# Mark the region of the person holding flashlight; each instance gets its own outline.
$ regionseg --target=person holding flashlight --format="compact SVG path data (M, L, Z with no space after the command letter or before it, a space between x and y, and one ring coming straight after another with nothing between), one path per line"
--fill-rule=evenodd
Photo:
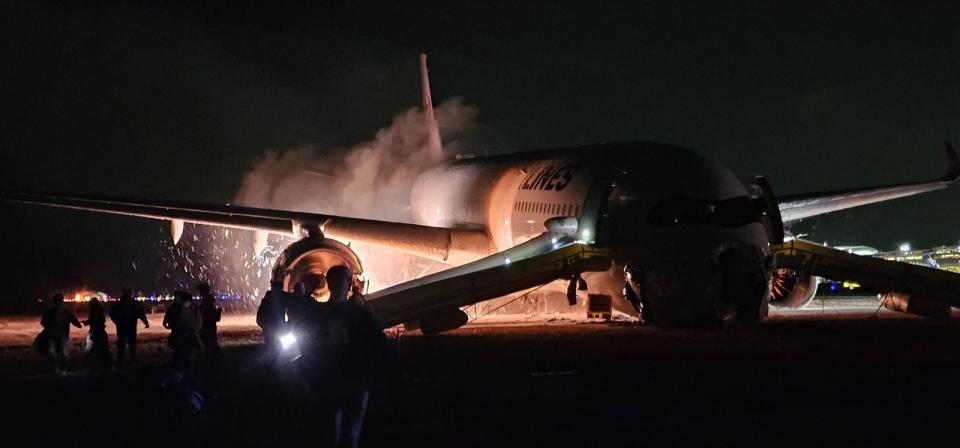
M256 319L257 325L261 327L263 338L267 353L267 358L271 361L275 360L282 350L281 343L281 339L284 335L285 323L285 311L284 302L286 301L283 289L283 283L279 281L271 281L271 289L267 292L262 300L257 312Z
M313 386L309 389L319 394L318 398L324 407L323 413L329 420L330 442L337 447L357 447L371 389L383 364L386 347L386 339L375 317L363 304L362 299L356 291L353 272L347 267L338 265L329 269L325 275L331 298L325 303L317 303L310 316L313 331L311 335L312 343L306 356Z

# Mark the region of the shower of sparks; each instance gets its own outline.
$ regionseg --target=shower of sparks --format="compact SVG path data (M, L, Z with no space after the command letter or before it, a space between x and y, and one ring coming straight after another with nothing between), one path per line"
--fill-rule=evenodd
M178 290L194 291L199 282L208 282L219 297L239 308L254 309L256 302L268 288L272 270L283 247L291 243L291 239L276 235L270 236L266 247L258 254L252 253L253 233L198 225L186 225L184 231L184 237L176 246L167 237L156 242L161 262L155 281L158 295Z

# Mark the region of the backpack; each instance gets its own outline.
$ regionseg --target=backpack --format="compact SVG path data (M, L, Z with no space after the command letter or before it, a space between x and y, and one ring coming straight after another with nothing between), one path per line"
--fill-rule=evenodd
M198 332L202 324L202 316L199 308L194 302L190 302L183 306L176 317L177 321L176 323L178 329L186 333L194 333Z

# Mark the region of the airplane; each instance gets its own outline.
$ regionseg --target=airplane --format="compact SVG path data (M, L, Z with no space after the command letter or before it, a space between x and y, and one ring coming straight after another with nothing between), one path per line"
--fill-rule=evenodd
M364 266L350 244L360 243L443 263L448 269L371 293L365 298L384 327L405 323L416 325L429 335L456 328L468 322L462 307L558 280L569 281L568 299L575 304L577 289L612 296L632 307L646 322L671 327L729 326L755 325L764 318L771 303L798 308L811 300L816 289L816 263L791 264L789 260L829 259L829 254L811 253L805 258L796 244L784 249L784 227L808 217L945 188L960 176L960 158L947 142L948 170L943 177L925 181L843 190L776 196L764 176L745 187L728 167L680 146L651 142L607 143L470 158L444 159L431 97L426 55L420 55L423 104L428 135L425 151L436 161L435 166L419 175L412 189L410 202L413 224L307 212L151 199L8 191L0 192L0 200L170 221L174 243L182 236L184 222L255 231L257 247L262 247L270 233L299 238L279 256L272 274L288 291L299 281L317 294L325 291L324 273L335 264L351 267L360 284ZM960 304L952 296L937 303L947 307Z

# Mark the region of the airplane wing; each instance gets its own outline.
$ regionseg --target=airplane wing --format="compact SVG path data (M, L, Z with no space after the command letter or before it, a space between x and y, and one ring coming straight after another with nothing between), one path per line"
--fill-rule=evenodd
M6 201L171 221L174 240L179 239L177 228L181 229L184 222L217 226L294 236L302 235L316 229L333 238L370 244L439 261L463 258L473 259L490 254L490 244L485 232L477 230L445 228L331 215L237 206L176 201L82 195L72 195L0 191L0 200Z
M804 270L821 277L839 280L854 280L869 290L885 293L884 305L894 310L935 317L949 317L951 307L960 307L960 274L943 270L901 262L853 254L800 239L795 239L784 243L772 245L771 249L775 255L776 267Z
M492 255L486 233L481 231L437 227L290 211L176 201L94 196L12 192L0 192L0 200L179 222L187 222L295 236L314 226L333 238L376 245L424 257L445 261L469 252L475 261L374 293L366 297L369 304L385 326L427 318L438 312L455 311L464 306L543 284L557 279L573 277L585 271L601 271L609 268L612 259L605 250L573 240L571 231L563 225L547 224L548 232L522 244ZM558 224L566 224L572 218L563 218Z
M784 223L794 222L805 218L840 210L946 188L960 176L960 159L954 149L949 142L945 142L948 165L946 175L939 179L924 181L854 189L787 195L777 197L781 218Z

